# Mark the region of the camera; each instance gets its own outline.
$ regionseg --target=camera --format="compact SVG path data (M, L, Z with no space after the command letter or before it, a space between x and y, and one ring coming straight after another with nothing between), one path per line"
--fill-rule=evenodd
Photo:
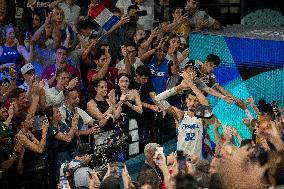
M120 134L115 134L110 137L111 138L106 139L106 142L104 142L108 145L101 145L96 147L94 151L93 160L92 158L91 165L97 170L105 170L108 164L112 162L116 162L117 160L118 154L124 151L127 147L128 143L131 143L132 139L131 135L125 134L126 133L122 133Z
M136 15L139 17L144 16L148 15L147 14L147 11L145 10L141 10L143 11L137 11Z

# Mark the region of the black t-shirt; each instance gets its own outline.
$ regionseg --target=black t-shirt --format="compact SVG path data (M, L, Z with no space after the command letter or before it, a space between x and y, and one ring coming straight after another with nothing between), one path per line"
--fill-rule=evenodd
M4 147L2 148L1 146L0 153L0 164L8 160L8 158L9 160L14 151L13 149L13 145L11 144L9 144ZM0 168L1 170L1 166Z
M154 89L152 84L149 80L146 84L142 84L138 83L133 79L132 80L129 87L131 89L136 89L139 93L141 101L146 103L150 103L152 101L149 94L150 92L154 92Z

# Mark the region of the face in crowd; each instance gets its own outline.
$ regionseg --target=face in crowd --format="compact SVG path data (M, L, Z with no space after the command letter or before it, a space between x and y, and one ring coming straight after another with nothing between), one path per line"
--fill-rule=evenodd
M188 0L187 3L187 8L190 12L194 14L199 8L199 1L195 0Z
M15 38L15 32L13 27L11 26L12 27L8 27L6 30L6 41L12 43L14 42Z
M29 107L30 105L30 101L29 103L28 97L26 92L24 92L20 94L19 97L14 100L19 108L20 109L25 109Z
M61 9L54 9L52 16L52 20L55 22L59 23L63 22L65 18L63 17L65 16L63 10Z
M123 76L119 79L118 84L119 86L122 91L124 90L128 90L128 89L130 82L128 77L127 76Z
M144 75L140 76L141 75L136 75L137 82L141 84L146 84L148 82L149 78L149 77Z
M102 80L97 84L99 85L95 86L95 90L97 94L98 95L104 97L106 97L108 92L107 87L107 82L103 80Z
M31 70L27 72L28 73L23 74L23 76L25 80L26 81L28 81L26 82L31 84L35 81L36 77L35 70Z
M125 48L126 52L129 56L131 58L135 58L137 53L137 51L135 47L133 46L126 46Z
M68 85L71 77L69 73L65 72L60 73L56 78L57 82L57 85L59 85L63 87L63 89L67 88Z
M164 60L167 54L168 50L168 48L164 46L156 50L156 53L155 53L157 61L160 62Z
M206 61L205 62L202 66L202 68L201 68L203 73L205 74L209 74L213 73L215 67L216 67L214 62Z
M66 98L66 103L70 106L76 108L74 107L78 107L79 101L80 103L79 93L76 91L71 91Z
M60 65L65 65L65 64L67 60L67 56L68 54L66 50L64 49L59 48L58 50L57 48L56 55L56 62L59 66L60 68Z
M8 112L6 108L7 107L0 107L0 121L4 122L4 120L5 122L8 117Z
M52 119L54 119L56 121L61 121L62 120L62 116L59 110L59 107L55 106L53 108L53 112Z
M140 40L141 39L146 37L145 31L142 29L138 29L140 30L137 30L134 36L134 39L136 42Z
M180 40L178 36L175 37L174 36L171 40L170 38L169 44L170 42L170 46L169 49L173 49L174 51L175 52L179 50L180 46L181 45Z

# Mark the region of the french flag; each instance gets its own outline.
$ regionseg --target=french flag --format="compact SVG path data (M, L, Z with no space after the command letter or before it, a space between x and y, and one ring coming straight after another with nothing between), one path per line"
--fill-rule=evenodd
M105 31L109 31L117 22L118 24L119 19L120 18L116 16L111 13L104 5L100 4L96 4L96 5L91 6L89 10L89 15L102 27Z
M207 160L209 155L209 159L210 159L214 156L216 144L211 140L210 136L207 131L208 130L204 128L203 131L202 148L202 157Z

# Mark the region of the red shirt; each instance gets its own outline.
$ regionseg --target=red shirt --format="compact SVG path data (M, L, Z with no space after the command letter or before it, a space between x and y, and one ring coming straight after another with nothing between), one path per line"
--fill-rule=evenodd
M42 79L50 80L54 75L55 77L57 70L58 72L58 65L56 64L51 64L53 65L49 65L45 67L42 73ZM76 77L79 79L80 82L80 73L78 69L71 65L67 64L65 64L65 68L69 74L70 73L72 75L72 79L74 75ZM50 87L54 87L56 85L56 81L54 81Z
M112 90L113 89L114 89L118 75L118 69L113 67L109 67L107 72L104 78L106 80L108 89L108 92ZM89 89L92 90L93 88L93 80L94 76L98 73L98 70L94 69L90 69L92 70L89 70L87 74L88 84Z

